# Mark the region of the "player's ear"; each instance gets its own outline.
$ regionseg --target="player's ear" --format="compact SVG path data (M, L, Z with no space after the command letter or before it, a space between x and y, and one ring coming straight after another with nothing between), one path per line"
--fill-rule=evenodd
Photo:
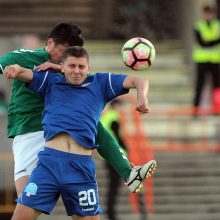
M88 65L88 73L89 73L91 69L90 65Z
M61 63L61 72L64 73L64 65L65 64Z
M54 43L55 44L53 39L52 38L48 38L47 42L47 46L50 48L53 47Z

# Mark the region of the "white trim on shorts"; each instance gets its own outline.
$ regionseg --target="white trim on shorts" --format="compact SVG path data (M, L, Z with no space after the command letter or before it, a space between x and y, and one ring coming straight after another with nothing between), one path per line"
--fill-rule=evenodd
M26 176L30 176L32 172L36 165L38 158L37 153L44 149L45 142L43 134L45 132L41 131L37 131L39 132L33 132L15 136L13 142L12 149L14 156L14 180L16 181L20 178Z

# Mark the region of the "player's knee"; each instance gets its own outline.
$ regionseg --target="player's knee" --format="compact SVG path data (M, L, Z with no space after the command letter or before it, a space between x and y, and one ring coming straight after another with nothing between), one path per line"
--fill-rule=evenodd
M18 203L17 205L14 213L11 220L35 220L40 214L40 213L33 209L25 206Z

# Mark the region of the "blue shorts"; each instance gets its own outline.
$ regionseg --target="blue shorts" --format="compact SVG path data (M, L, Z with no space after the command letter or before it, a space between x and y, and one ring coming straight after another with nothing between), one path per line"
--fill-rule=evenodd
M81 216L93 216L102 213L102 210L99 205L98 186L95 178L96 166L91 156L68 153L45 147L45 149L38 154L39 160L36 167L33 171L23 191L21 197L16 201L19 203L49 215L56 204L59 197L61 195L68 216L76 215Z

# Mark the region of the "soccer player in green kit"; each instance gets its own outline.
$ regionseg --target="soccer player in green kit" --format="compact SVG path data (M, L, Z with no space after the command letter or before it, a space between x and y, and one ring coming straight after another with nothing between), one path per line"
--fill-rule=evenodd
M43 102L42 98L25 87L25 83L19 80L15 79L13 83L8 113L8 138L14 138L12 147L13 151L15 164L14 169L15 185L18 196L20 195L30 175L36 164L38 151L41 151L44 145L43 129L41 124L42 118ZM36 50L30 50L22 49L13 51L6 54L0 58L0 73L3 73L5 67L13 64L17 64L25 68L41 70L48 68L59 70L62 56L65 50L71 46L81 46L84 44L84 40L81 34L81 30L75 25L67 23L59 23L51 31L48 37L46 47ZM156 161L151 161L141 166L131 168L130 164L125 155L121 152L117 142L104 128L100 122L98 125L98 133L96 141L99 145L98 152L116 170L123 179L131 192L135 192L139 191L145 178L149 176L154 172L156 165Z

